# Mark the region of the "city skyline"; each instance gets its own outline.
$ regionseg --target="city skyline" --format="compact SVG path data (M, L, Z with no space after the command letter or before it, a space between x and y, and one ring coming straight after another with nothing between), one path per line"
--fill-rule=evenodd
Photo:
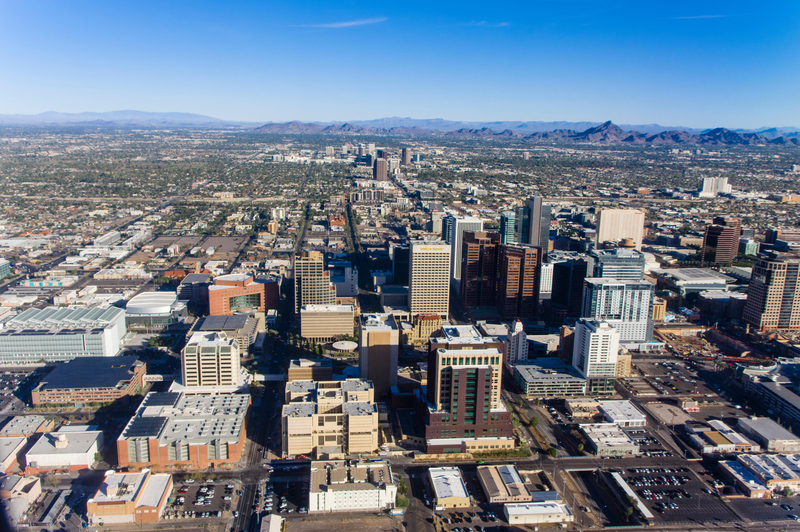
M83 4L9 5L2 7L0 47L5 53L0 90L3 114L34 114L48 111L77 112L123 109L198 113L226 120L261 122L362 120L385 116L439 117L467 121L605 121L633 124L656 122L670 126L747 128L800 126L800 112L791 102L799 75L792 64L800 45L795 29L800 6L786 1L756 7L744 2L673 3L663 6L627 2L601 7L582 2L536 2L525 6L464 4L458 6L389 3L366 12L360 4L341 3L334 7L315 2L241 5L235 10L212 5L195 6L142 4L123 6ZM374 69L373 64L389 64L392 68Z

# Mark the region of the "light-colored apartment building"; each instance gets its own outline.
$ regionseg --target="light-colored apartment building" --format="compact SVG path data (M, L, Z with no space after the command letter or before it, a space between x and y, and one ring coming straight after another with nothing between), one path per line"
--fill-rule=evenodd
M326 269L323 254L317 251L307 251L295 257L293 276L294 276L295 314L299 313L303 305L331 305L335 303L336 297L336 287L331 283L330 272Z
M317 342L326 342L335 340L342 335L352 336L354 332L354 325L355 311L353 305L319 305L309 304L300 308L300 329L302 337Z
M319 458L334 459L357 453L370 453L378 449L378 431L379 413L374 401L374 389L371 382L358 379L349 379L342 381L315 382L311 381L293 381L286 384L284 405L282 415L282 448L285 456L315 455Z
M190 338L183 351L182 360L182 369L183 385L187 387L222 386L235 386L238 382L240 370L240 356L238 347L233 338L228 338L225 332L195 332Z

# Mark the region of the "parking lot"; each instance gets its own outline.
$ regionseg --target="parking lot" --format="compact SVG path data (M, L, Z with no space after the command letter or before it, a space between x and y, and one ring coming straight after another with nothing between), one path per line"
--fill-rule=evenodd
M176 487L172 503L168 510L168 517L185 518L223 517L230 509L235 507L239 492L239 488L234 482L214 481L209 480L202 482L193 482L189 479L182 485Z
M782 498L772 500L741 498L730 499L728 503L735 511L744 517L754 521L783 521L792 520L792 515L800 515L800 497L780 497Z
M737 519L737 517L720 499L692 470L686 467L678 468L632 468L625 470L623 477L631 488L654 515L656 521L667 522L684 522L691 523L724 522Z
M294 513L305 514L308 510L310 471L309 462L296 462L287 464L275 463L269 479L256 489L256 510L266 514L280 514L285 517Z

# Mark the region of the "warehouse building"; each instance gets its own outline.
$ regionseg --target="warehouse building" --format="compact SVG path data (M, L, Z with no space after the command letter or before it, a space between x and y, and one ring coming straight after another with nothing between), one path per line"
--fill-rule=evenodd
M456 467L433 467L428 470L430 485L433 487L435 508L463 508L471 506L470 496L467 489L459 469Z
M377 461L364 463L341 461L321 461L311 463L308 513L346 511L381 511L394 508L397 494L397 483L388 462Z
M628 400L609 400L605 401L599 401L599 407L607 422L613 423L622 428L637 427L644 427L647 423L645 414L640 411Z
M567 506L564 504L553 502L532 502L530 503L523 503L505 504L503 510L509 525L515 525L559 523L566 523L574 521L574 516Z
M737 429L743 434L758 442L765 451L777 453L795 453L800 452L800 439L796 436L771 419L762 417L763 418L740 418L737 424Z
M119 352L121 340L126 332L125 311L115 307L105 309L99 308L72 308L48 307L44 309L31 308L5 321L4 326L0 331L0 364L7 365L65 361L78 357L93 356L114 356Z
M750 498L768 498L772 495L770 489L761 482L751 471L735 461L720 461L719 465L722 475L734 483L735 487Z
M146 364L134 356L121 356L117 357L81 357L57 366L31 391L32 405L49 404L68 404L80 407L92 403L108 403L124 399L139 392L143 385L146 372Z
M250 403L250 396L245 394L234 394L210 396L151 392L145 398L136 413L127 424L116 442L119 468L127 467L131 470L150 469L154 470L183 469L227 468L239 461L246 439L245 424Z
M147 523L157 523L162 517L172 491L173 484L171 474L153 474L148 468L138 473L118 473L111 471L107 472L103 482L98 490L86 503L89 524L94 526L131 523L141 526Z
M532 496L523 481L515 465L504 465L480 466L477 469L478 479L490 504L509 503L528 502L532 500Z

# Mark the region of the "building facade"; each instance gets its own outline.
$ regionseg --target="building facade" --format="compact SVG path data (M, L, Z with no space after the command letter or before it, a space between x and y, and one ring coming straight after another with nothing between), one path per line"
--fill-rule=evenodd
M499 248L497 274L497 312L504 319L534 319L538 313L540 274L542 259L542 248L533 246L521 245L501 245Z
M609 278L587 278L584 282L583 299L581 317L601 321L607 322L618 330L620 334L620 341L625 344L647 342L652 336L652 303L654 295L655 286L647 281L625 281Z
M352 337L354 330L355 311L353 305L321 305L309 304L300 308L300 333L302 337L317 342L331 342L343 335Z
M640 281L644 279L645 257L643 253L639 251L630 249L617 248L612 250L591 250L590 255L594 260L592 277L601 278L612 278L624 281Z
M330 278L330 272L325 268L324 257L322 253L317 251L307 251L295 257L294 268L294 282L295 314L299 316L301 307L305 305L334 305L336 298L336 289L332 284Z
M389 314L366 314L359 317L359 375L361 379L373 382L375 396L380 399L388 397L391 387L397 385L398 354L400 341L398 324L393 316Z
M410 245L409 276L409 311L412 316L431 313L447 318L449 311L450 269L451 246L444 242L412 241Z
M146 364L134 356L121 356L119 357L83 357L58 365L31 390L31 399L33 405L52 404L74 404L109 403L126 398L139 392L143 386L146 373Z
M232 315L235 311L246 310L255 310L259 312L264 312L268 309L277 308L280 296L278 283L271 279L256 278L250 274L230 274L216 277L214 281L214 285L209 287L209 314L214 315Z
M617 371L617 361L620 339L620 333L608 323L585 319L581 319L576 324L574 338L573 359L572 364L588 382L587 392L594 393L614 393L614 382Z
M188 388L228 386L236 386L239 380L240 366L240 352L233 339L227 337L225 332L195 332L189 339L182 352L181 364L182 368L182 384Z
M464 233L461 260L461 283L460 292L461 302L464 307L494 307L497 289L497 252L500 239L500 233L486 233L469 231Z
M753 269L747 297L743 312L743 321L763 331L775 329L789 331L800 330L800 280L800 256L786 253L762 253Z
M641 251L642 242L643 238L645 217L644 212L634 209L602 209L598 214L598 226L596 240L598 248L603 248L606 243L611 242L618 242L628 238L633 240L635 249Z

